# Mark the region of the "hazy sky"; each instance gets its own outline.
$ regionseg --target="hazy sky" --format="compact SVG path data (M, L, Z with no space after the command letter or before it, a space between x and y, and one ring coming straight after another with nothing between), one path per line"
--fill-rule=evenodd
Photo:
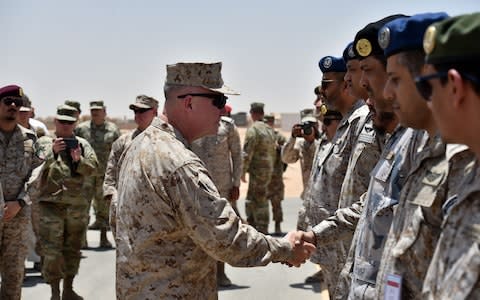
M322 80L317 60L326 55L340 56L344 48L354 37L355 33L368 23L395 13L412 14L431 11L445 11L451 15L480 11L479 0L453 1L406 0L402 1L309 1L249 1L177 1L127 1L123 0L101 1L0 0L0 85L15 84L22 86L31 99L39 116L54 115L56 106L68 98L81 102L83 111L88 113L88 101L100 99L105 100L109 116L131 116L128 106L138 94L146 94L156 98L163 104L163 85L165 77L165 65L183 61L223 61L223 77L226 84L241 92L241 96L232 96L229 100L235 111L248 111L250 101L265 101L267 112L296 112L311 105L314 98L313 89Z

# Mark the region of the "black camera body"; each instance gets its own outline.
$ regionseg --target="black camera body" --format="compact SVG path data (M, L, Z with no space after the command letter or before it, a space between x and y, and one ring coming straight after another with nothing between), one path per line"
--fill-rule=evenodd
M312 124L309 122L304 122L300 124L300 126L302 129L304 135L311 135L313 130L313 124Z
M64 143L65 142L67 151L68 150L71 149L75 149L77 148L79 144L78 139L74 138L63 138Z

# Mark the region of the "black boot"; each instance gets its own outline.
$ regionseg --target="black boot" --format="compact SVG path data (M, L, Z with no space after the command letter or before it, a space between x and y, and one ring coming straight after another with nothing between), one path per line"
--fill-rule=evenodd
M62 300L83 300L83 297L80 296L73 291L73 281L74 277L73 276L69 276L64 279L63 285Z
M100 248L106 248L108 249L113 248L111 243L108 241L107 236L107 231L106 227L104 227L101 229L100 236Z

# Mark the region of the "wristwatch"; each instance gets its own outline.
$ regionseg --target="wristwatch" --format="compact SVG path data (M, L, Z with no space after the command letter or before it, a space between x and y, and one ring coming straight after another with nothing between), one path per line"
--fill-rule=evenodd
M26 206L26 202L22 199L17 199L17 201L22 209L24 207Z

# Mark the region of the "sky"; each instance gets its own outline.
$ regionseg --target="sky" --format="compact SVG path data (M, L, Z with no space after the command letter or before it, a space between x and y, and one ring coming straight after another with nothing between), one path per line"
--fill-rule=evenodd
M248 111L251 102L264 102L266 113L298 112L304 108L312 107L314 98L313 90L320 82L322 75L318 67L319 59L327 55L341 56L344 48L365 25L389 15L399 13L410 15L418 13L445 11L451 16L480 11L480 2L476 0L457 0L349 1L298 0L294 1L253 0L234 1L222 0L186 1L138 0L134 1L118 0L84 0L80 1L56 0L0 0L0 86L11 84L21 85L31 100L39 117L53 116L57 106L68 99L80 101L83 113L88 113L88 102L95 100L104 100L109 116L132 118L132 113L128 108L138 94L146 94L164 102L163 89L166 65L178 62L223 62L222 74L225 84L240 92L241 96L231 96L229 100L234 112Z

